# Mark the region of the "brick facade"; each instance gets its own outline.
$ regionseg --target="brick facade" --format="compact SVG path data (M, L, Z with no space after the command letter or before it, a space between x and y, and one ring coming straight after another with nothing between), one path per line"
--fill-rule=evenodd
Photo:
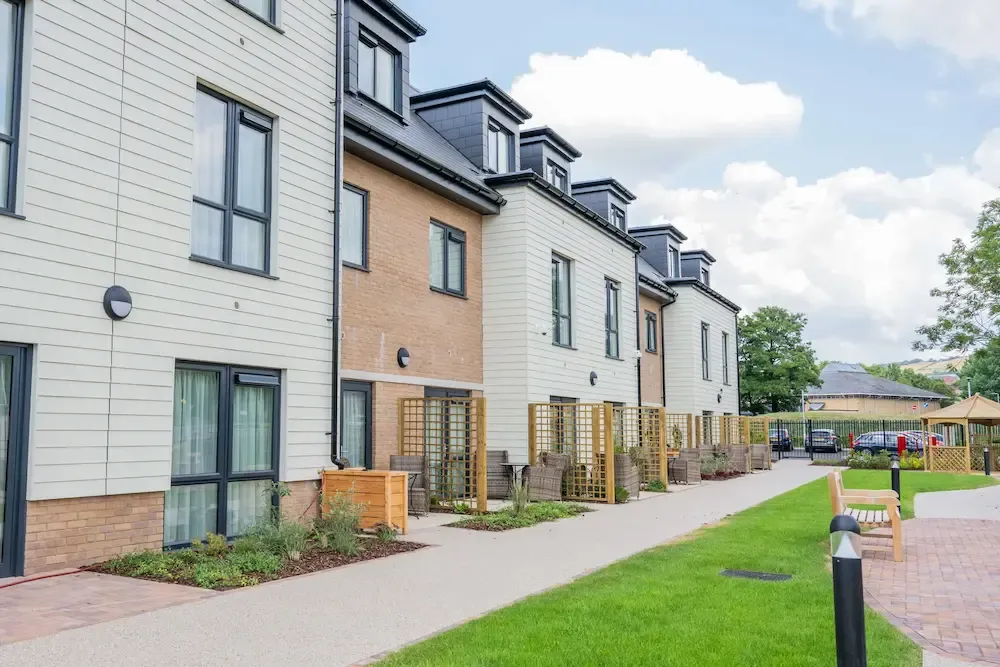
M662 321L661 304L652 298L640 293L639 303L640 307L640 315L639 319L641 348L643 352L641 360L641 381L642 403L647 405L654 404L663 405L663 367L661 361L662 351ZM653 353L646 351L646 312L651 312L657 316L657 352Z
M163 548L164 493L150 493L49 500L28 502L27 510L25 557L25 574L30 575L49 570L85 566L122 554L136 551Z
M319 516L320 502L319 496L321 483L317 480L296 481L286 483L292 494L281 499L281 508L283 517L287 520L300 521L307 525L315 518Z

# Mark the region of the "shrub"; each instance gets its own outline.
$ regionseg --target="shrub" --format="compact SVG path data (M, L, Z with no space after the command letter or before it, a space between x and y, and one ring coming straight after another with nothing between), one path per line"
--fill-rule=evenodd
M169 580L175 578L174 570L184 565L183 560L178 557L179 552L144 551L127 554L107 561L104 565L106 571L123 576L142 578L164 579Z
M646 490L650 492L663 492L667 491L667 487L663 481L659 479L654 479L646 484Z
M319 518L314 521L314 531L318 540L322 546L327 547L346 555L356 555L360 550L360 546L357 533L361 530L361 519L364 509L364 504L354 503L354 492L353 488L347 492L338 492L331 498L323 498L324 510Z
M627 502L630 495L630 492L625 488L621 486L615 486L615 502L619 504Z
M375 534L378 541L384 544L395 542L397 538L396 530L393 526L383 523L379 523L374 528Z
M204 561L195 565L192 577L193 581L200 587L212 589L250 586L259 583L259 579L245 574L239 567L223 559L213 559Z
M192 540L191 545L191 550L206 556L218 558L224 556L229 550L228 542L225 536L214 533L208 533L204 542L197 540Z
M244 551L238 552L234 551L226 556L225 561L242 572L247 573L274 574L281 568L282 559L278 556L264 551Z
M246 541L239 546L242 552L263 550L274 555L292 560L298 560L308 544L309 528L293 521L283 521L275 522L272 516L260 520L247 529L241 541Z
M466 503L462 502L458 502L453 505L453 509L454 513L459 514L471 514L471 507Z
M849 467L855 469L870 469L889 470L891 463L891 456L888 451L883 450L874 455L864 452L853 451L847 461ZM900 469L906 469L901 458ZM920 467L922 468L922 458Z
M528 485L522 481L522 483L512 485L511 493L511 501L510 510L514 516L519 516L527 509L530 497Z
M719 471L717 459L714 457L701 461L701 476L711 476L715 474Z

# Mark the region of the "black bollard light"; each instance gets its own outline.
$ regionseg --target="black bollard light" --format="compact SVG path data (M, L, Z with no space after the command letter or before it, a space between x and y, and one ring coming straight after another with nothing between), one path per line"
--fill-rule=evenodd
M897 498L901 500L900 481L900 467L898 454L894 454L892 458L891 467L891 488L896 493Z
M988 446L984 446L984 468L986 476L991 476L991 462L989 448Z
M855 518L845 515L836 515L830 524L837 659L837 667L867 667L862 572L861 528Z

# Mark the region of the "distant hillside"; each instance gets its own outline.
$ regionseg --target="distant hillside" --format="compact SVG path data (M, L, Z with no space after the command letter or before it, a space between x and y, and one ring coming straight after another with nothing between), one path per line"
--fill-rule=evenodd
M900 366L905 369L910 369L923 375L936 376L950 374L960 370L967 360L966 356L958 356L950 358L938 360L920 360L901 363Z

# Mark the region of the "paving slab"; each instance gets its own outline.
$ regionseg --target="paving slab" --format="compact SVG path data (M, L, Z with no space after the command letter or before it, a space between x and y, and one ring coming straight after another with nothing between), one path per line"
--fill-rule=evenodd
M284 665L333 667L351 665L418 640L538 592L549 589L638 552L663 543L826 475L828 468L807 466L807 462L783 461L771 471L687 489L620 506L601 506L597 511L579 517L503 533L475 532L441 526L413 529L410 538L435 545L427 549L213 596L199 601L0 647L0 667L30 667L207 666L238 663L242 667Z
M914 498L914 513L917 518L939 518L982 519L1000 521L1000 484L980 489L970 490L921 493Z

